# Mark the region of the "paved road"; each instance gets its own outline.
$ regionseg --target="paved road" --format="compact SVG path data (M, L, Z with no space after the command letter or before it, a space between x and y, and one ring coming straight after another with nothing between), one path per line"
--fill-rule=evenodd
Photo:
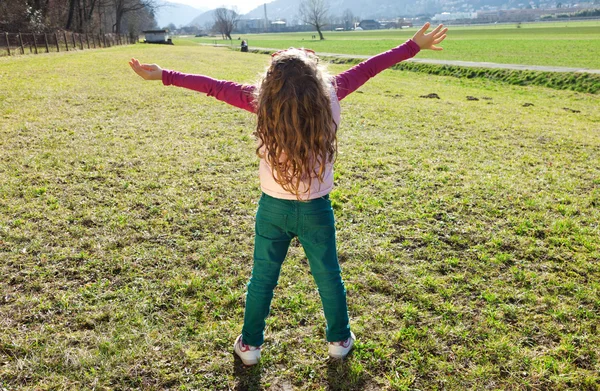
M413 58L406 61L419 63L468 67L474 67L500 69L523 70L527 70L549 72L576 72L583 73L600 74L600 69L577 68L569 67L544 66L511 64L506 64L486 62L457 61L451 60L423 59L417 58ZM367 59L371 57L370 55L344 54L317 52L317 55L326 57L349 58ZM276 51L281 49L256 47L251 47L252 50ZM230 47L230 45L216 44L205 44L203 45Z

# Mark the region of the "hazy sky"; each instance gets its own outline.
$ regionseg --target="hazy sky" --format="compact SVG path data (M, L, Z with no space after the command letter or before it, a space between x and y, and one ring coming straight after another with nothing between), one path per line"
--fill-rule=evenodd
M213 9L223 5L228 6L236 6L241 13L246 13L260 5L271 1L259 0L167 0L174 3L179 3L188 5L199 8L204 8Z

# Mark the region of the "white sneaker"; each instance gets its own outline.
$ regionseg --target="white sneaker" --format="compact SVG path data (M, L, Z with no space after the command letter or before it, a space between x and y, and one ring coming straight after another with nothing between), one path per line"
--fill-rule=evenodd
M234 345L234 349L235 353L239 356L244 364L248 366L257 364L260 358L261 351L260 347L253 346L244 344L242 340L242 335L239 335L236 340Z
M354 344L356 338L353 332L351 332L351 337L343 341L335 342L329 342L329 356L336 359L341 359L347 356Z

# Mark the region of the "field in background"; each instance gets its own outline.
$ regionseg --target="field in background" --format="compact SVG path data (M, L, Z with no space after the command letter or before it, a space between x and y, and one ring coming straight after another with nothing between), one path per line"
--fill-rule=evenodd
M0 58L0 374L0 390L91 389L314 390L506 389L597 390L600 385L600 338L597 330L600 314L600 96L398 71L384 72L343 101L333 200L337 221L339 253L347 288L352 327L359 340L353 353L343 362L327 360L323 318L318 296L300 245L292 246L276 291L261 366L246 370L232 354L232 343L241 330L245 288L251 271L254 217L259 191L251 115L194 92L140 80L126 65L131 56L175 70L252 83L270 58L208 47L140 45L71 53ZM330 65L334 75L349 66ZM435 92L441 99L422 98Z
M467 27L451 26L448 38L443 44L444 52L427 51L419 53L419 58L523 64L530 65L546 65L600 69L600 21L523 24L517 29L517 24L474 26ZM326 41L312 40L312 32L294 33L233 35L248 40L250 48L261 47L282 49L290 47L305 47L320 52L333 53L373 55L389 49L412 37L417 28L402 30L389 30L346 32L325 32ZM188 38L174 39L174 44L205 43L215 43L215 38ZM234 40L232 44L239 48L240 41ZM216 39L217 43L230 42Z

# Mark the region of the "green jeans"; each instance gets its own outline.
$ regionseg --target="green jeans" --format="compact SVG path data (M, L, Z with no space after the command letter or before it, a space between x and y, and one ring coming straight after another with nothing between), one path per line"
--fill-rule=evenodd
M264 341L265 320L269 314L274 288L276 287L282 264L286 256L291 240L297 236L307 256L312 274L318 288L327 324L326 337L329 342L343 341L350 337L350 331L345 289L337 256L335 233L335 222L330 200L328 196L308 201L286 200L272 197L263 193L259 203L256 219L256 230L253 268L247 294L243 329L242 334L244 343L253 346L260 346Z

